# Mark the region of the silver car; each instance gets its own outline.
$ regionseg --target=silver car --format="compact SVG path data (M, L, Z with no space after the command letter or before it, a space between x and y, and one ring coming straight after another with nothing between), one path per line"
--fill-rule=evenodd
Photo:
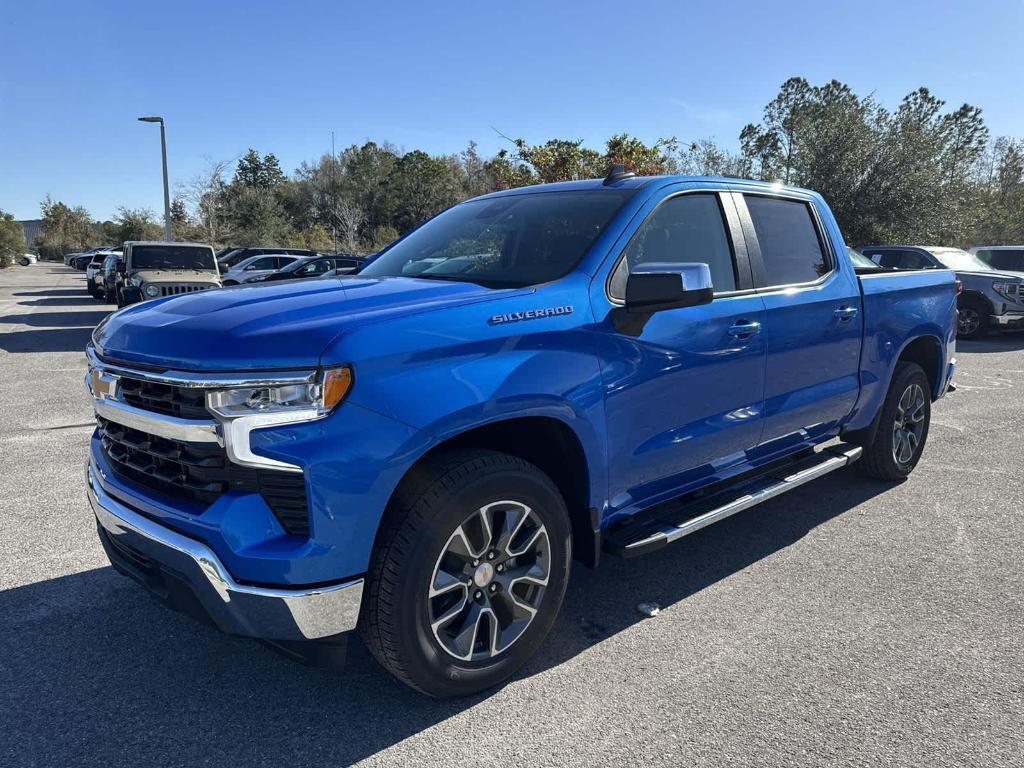
M258 278L280 270L297 260L304 257L282 253L280 254L265 254L250 257L236 264L222 275L222 282L224 286L236 285L251 282L259 282Z
M1024 273L1004 270L997 270L973 254L958 248L933 246L868 246L858 249L882 267L906 270L931 269L947 269L955 272L962 289L958 302L958 338L975 339L983 337L990 329L996 327L1006 329L1024 327Z

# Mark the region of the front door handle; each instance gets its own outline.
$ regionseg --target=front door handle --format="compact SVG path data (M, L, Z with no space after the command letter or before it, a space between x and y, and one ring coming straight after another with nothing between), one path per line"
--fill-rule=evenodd
M854 307L840 307L834 311L834 316L842 322L848 321L854 318L858 312L858 308Z
M738 338L747 338L759 333L761 328L761 323L754 321L738 321L728 329L729 335Z

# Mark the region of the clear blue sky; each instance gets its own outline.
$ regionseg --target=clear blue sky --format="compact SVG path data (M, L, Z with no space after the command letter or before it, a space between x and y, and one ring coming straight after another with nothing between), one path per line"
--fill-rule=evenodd
M161 114L167 119L171 186L196 175L210 159L233 159L250 147L278 155L286 172L328 150L333 129L338 147L371 139L434 152L457 152L472 138L488 153L503 145L493 129L539 142L552 137L582 137L597 148L612 132L627 131L650 141L667 134L689 140L709 136L734 149L740 127L756 119L786 77L800 74L816 84L835 77L893 107L904 94L923 84L953 106L967 101L980 107L993 134L1024 136L1023 60L1024 6L1021 2L767 2L531 2L244 2L237 0L118 2L6 2L0 61L0 207L20 218L36 218L43 195L86 206L96 218L109 218L120 204L162 210L158 129L135 121L140 114Z

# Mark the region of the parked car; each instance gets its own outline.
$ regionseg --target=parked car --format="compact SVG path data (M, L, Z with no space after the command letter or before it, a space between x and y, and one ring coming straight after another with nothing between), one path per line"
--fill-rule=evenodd
M817 193L773 184L694 177L635 178L619 169L606 179L504 190L453 206L405 237L359 274L342 281L284 281L253 291L215 291L167 299L116 313L98 328L87 351L96 424L87 471L88 493L112 565L173 605L190 607L230 633L270 640L299 655L359 627L373 655L400 680L433 696L466 695L506 680L538 649L558 614L574 558L595 567L602 551L629 557L658 549L701 528L856 461L871 476L893 481L910 475L925 449L932 403L946 392L954 370L956 295L951 271L856 273L832 214ZM426 258L439 260L430 275L408 276L406 268ZM443 265L466 254L489 254L451 273Z
M116 263L114 282L114 297L119 308L144 300L193 292L219 287L221 280L214 257L213 247L205 244L152 241L128 241L123 245L123 260Z
M247 279L247 283L324 277L329 275L337 275L356 274L362 267L364 262L361 258L350 256L343 257L331 256L322 256L297 260L278 271Z
M113 251L108 254L96 276L95 281L96 292L92 296L107 303L114 303L116 299L116 280L119 263L123 263L123 253L119 251Z
M1009 245L1005 246L974 246L969 251L991 267L998 270L1024 273L1024 245Z
M223 286L230 286L242 283L256 282L270 274L280 270L303 258L296 255L280 254L252 256L239 262L222 274Z
M218 263L223 273L233 268L243 261L258 255L279 255L283 254L302 257L310 257L320 255L315 251L307 249L291 248L250 247L232 249L222 256L218 255Z
M26 267L37 263L38 257L37 255L29 253L24 253L17 261L21 266Z
M71 254L64 257L65 264L79 270L85 270L95 254L101 252L113 250L113 246L100 246L81 253Z
M958 302L959 315L958 336L964 339L976 339L985 336L993 326L1006 329L1024 327L1024 274L1020 273L996 270L977 256L957 248L932 246L866 246L859 250L882 266L903 270L949 269L955 272L962 285L962 290Z
M86 268L86 291L95 298L99 298L102 294L102 286L99 282L104 262L111 254L120 254L120 251L106 249L94 252Z

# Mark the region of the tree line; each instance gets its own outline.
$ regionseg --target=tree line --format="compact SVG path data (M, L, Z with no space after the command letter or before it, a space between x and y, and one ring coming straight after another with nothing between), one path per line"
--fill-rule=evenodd
M252 148L237 161L212 162L202 174L178 186L171 209L174 238L226 245L271 245L367 252L380 248L445 208L471 196L524 185L604 176L614 162L643 175L674 173L739 177L782 182L814 189L826 197L850 244L903 242L956 245L1024 243L1024 140L990 135L979 108L968 104L952 109L924 87L909 93L894 110L836 80L816 86L801 78L790 78L765 107L760 120L741 129L738 151L729 151L710 139L686 141L670 136L648 143L625 133L611 136L599 150L572 139L554 139L534 145L521 138L506 138L507 147L483 157L474 141L458 154L435 154L369 141L300 165L289 176L273 153L261 154ZM160 219L150 210L122 207L112 221L94 222L85 209L47 198L42 203L43 231L35 245L43 255L58 254L95 244L162 238Z

